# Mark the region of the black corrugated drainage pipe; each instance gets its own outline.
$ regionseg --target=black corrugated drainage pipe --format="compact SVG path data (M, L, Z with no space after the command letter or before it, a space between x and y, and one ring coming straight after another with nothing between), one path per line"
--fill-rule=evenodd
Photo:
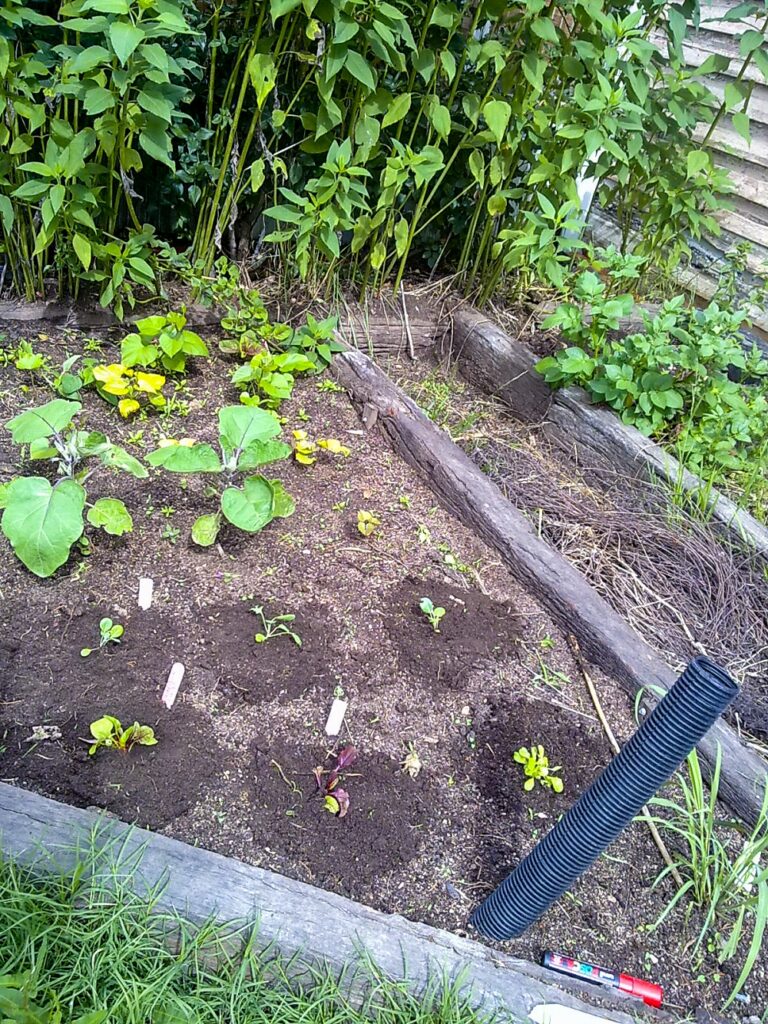
M470 921L481 934L498 941L521 936L557 898L561 896L610 843L614 841L670 776L738 694L738 686L724 670L702 656L694 659L624 747L571 808L472 915Z

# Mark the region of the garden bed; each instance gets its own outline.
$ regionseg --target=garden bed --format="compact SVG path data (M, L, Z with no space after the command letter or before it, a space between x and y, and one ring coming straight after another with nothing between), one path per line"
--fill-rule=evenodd
M148 481L119 480L136 528L125 538L95 538L91 556L73 558L51 581L37 581L5 550L0 569L4 627L0 647L0 695L5 723L0 779L81 807L104 807L118 817L411 918L461 931L474 904L492 889L609 759L610 751L563 633L471 531L435 506L435 496L376 432L365 432L347 396L312 379L303 381L282 408L287 428L337 438L353 451L348 458L324 455L311 467L284 464L279 475L296 500L296 513L251 537L226 528L211 549L197 550L187 540L193 519L212 508L201 483L153 472ZM661 981L673 1009L719 1005L735 980L728 965L704 985L697 978L715 970L713 961L692 970L680 951L697 926L676 913L658 933L647 932L672 892L648 887L662 865L644 828L635 825L541 923L506 949L527 959L550 947ZM88 421L139 456L154 448L161 433L211 440L219 406L238 401L223 360L216 357L193 367L187 379L187 416L124 423L92 392L84 398ZM158 746L88 756L88 724L105 714L154 726ZM312 769L330 764L329 750L352 741L359 755L344 781L350 796L350 813L341 821L326 812L317 794ZM541 742L566 781L562 796L539 786L527 795L514 751ZM8 367L2 373L1 420L50 398L50 392ZM595 671L601 697L620 739L633 730L630 702L616 682ZM284 636L256 645L256 603L269 615L293 613L301 648ZM79 650L98 639L98 622L106 614L126 627L122 641L83 659ZM334 696L343 695L350 705L338 745L322 731ZM169 712L159 701L170 667L177 660L187 669L178 700ZM51 329L36 347L79 350L83 339ZM425 595L448 610L436 634L417 606ZM138 579L148 576L155 580L155 600L149 612L136 607ZM382 522L374 537L360 536L357 510L372 510ZM17 451L2 433L3 480L17 472ZM107 472L92 477L93 497L116 490ZM38 725L57 726L61 739L29 742ZM766 980L758 967L746 987L758 1004ZM414 779L402 767L410 749L423 765Z

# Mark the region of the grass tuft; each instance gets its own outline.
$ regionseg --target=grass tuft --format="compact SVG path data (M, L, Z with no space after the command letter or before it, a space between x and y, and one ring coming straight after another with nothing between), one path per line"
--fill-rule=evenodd
M428 991L414 995L406 981L387 980L371 962L338 980L325 969L293 959L288 961L260 948L253 924L220 925L211 921L198 926L157 910L159 890L137 894L136 859L130 865L95 847L68 876L39 876L13 862L0 861L0 1016L6 1017L5 999L18 999L18 991L41 1012L17 1009L9 1019L24 1024L34 1021L75 1021L104 1010L92 1019L117 1024L204 1024L216 1022L236 1024L440 1024L484 1024L488 1021L470 1009L458 983L435 983Z

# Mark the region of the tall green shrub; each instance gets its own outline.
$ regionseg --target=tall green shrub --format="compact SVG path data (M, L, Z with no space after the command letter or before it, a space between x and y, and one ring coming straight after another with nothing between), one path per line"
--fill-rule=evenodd
M695 3L524 0L515 6L495 0L236 0L81 0L40 9L6 0L0 20L0 95L8 111L0 129L0 211L5 249L16 283L31 297L55 268L61 289L95 279L106 302L131 294L133 285L151 282L152 227L182 247L189 244L199 270L209 271L221 250L240 258L279 256L284 270L319 286L340 271L367 286L399 281L410 266L453 268L465 289L486 298L507 274L525 283L535 274L558 286L582 217L576 180L581 174L598 178L602 200L613 202L627 238L639 214L644 254L674 262L685 256L685 235L716 231L712 210L728 182L694 141L695 128L718 114L718 104L700 80L701 74L724 69L726 58L710 57L699 72L685 68L682 47L687 18L696 16ZM652 31L668 39L668 55L651 42ZM749 60L761 51L747 31Z

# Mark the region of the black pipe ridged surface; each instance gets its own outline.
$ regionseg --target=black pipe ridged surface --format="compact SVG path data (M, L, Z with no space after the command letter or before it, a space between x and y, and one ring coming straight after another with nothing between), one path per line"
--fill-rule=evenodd
M738 694L738 687L726 672L704 657L694 659L629 741L565 815L491 895L474 911L470 922L485 936L499 941L522 935L559 896L575 881L620 834L670 776Z

